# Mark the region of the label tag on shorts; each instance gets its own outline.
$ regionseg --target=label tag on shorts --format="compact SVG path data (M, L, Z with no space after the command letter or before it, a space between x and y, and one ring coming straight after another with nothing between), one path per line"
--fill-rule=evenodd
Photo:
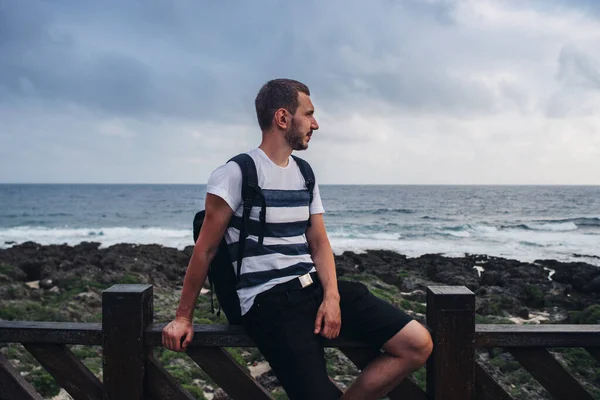
M309 273L299 277L300 282L302 286L302 288L304 288L312 284L313 282L313 281Z

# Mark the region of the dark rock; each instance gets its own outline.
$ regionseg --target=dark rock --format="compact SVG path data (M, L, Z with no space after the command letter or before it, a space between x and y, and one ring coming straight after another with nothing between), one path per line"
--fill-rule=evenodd
M535 308L543 308L545 303L544 293L540 287L540 286L528 284L523 286L525 305Z
M6 276L11 279L8 280L21 281L28 281L27 276L27 275L22 269L18 268L13 268L8 271L7 270Z
M496 286L504 286L505 282L503 277L501 273L498 271L490 271L484 270L481 275L481 284L483 285Z
M71 261L67 260L63 260L59 265L57 269L60 271L67 271L72 269L74 264Z
M570 285L575 289L581 291L590 291L589 283L593 281L596 277L600 276L600 268L592 265L580 262L561 263L561 262L554 260L536 260L536 262L548 268L555 270L555 272L552 276L552 281Z
M31 281L38 280L42 279L42 275L44 274L44 260L27 260L19 264L19 268L25 273L26 277L25 277L27 281Z
M404 292L412 292L418 289L418 288L422 288L425 286L423 280L418 278L412 277L407 277L405 278L401 278L398 285L399 289Z
M256 378L257 381L269 392L281 386L278 380L273 371L274 370L269 370Z
M101 245L101 243L97 242L81 242L81 243L75 246L73 246L75 250L75 251L80 252L86 253L87 252L94 252L98 250Z
M226 393L223 389L219 388L214 391L213 400L227 400L231 399Z
M40 288L45 289L51 289L54 285L53 281L50 279L42 279L39 284Z
M411 258L389 251L368 251L358 254L349 251L335 257L338 276L350 279L357 274L369 274L389 285L395 285L402 293L412 293L404 297L411 301L424 302L428 285L464 285L476 293L477 311L484 315L500 315L524 313L523 309L545 311L555 314L581 311L600 301L600 268L583 262L565 263L552 260L538 260L534 264L483 255L469 255L451 258L436 254L429 254ZM122 280L124 276L150 282L158 287L173 288L181 286L194 246L187 246L183 251L158 245L119 244L101 249L99 243L84 242L76 246L60 245L44 246L31 242L0 250L0 264L17 266L13 272L7 270L4 275L16 281L31 281L40 280L40 287L49 287L44 281L49 279L63 291L81 287L87 282L99 283L107 287ZM474 267L481 266L484 270L480 277ZM552 280L548 280L548 270L555 270Z
M583 289L588 292L593 292L597 294L600 294L600 275L598 275L587 285Z
M108 253L101 259L100 263L100 267L104 270L110 269L113 270L118 269L122 269L124 268L120 268L120 264L119 262L121 258L118 254L114 253Z
M77 294L74 298L74 299L87 305L91 307L100 307L102 303L100 295L96 293L92 292L84 292Z
M32 292L26 285L20 284L15 284L11 285L0 285L0 300L24 300L29 299Z
M527 320L530 318L529 311L527 308L522 308L517 312L517 316L523 319Z

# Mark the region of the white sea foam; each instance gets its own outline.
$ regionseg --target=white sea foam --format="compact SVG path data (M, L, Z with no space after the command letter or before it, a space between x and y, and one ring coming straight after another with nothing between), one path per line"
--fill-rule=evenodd
M483 225L466 227L464 231L452 231L455 235L448 235L407 237L399 232L358 232L353 229L338 229L329 231L329 238L335 253L340 254L344 251L363 252L370 249L381 249L395 251L414 258L429 253L437 253L449 256L462 256L466 253L486 255L517 259L528 263L538 259L555 259L565 261L583 261L600 266L600 240L600 235L574 231L545 231L514 229L497 229ZM180 249L193 244L192 230L156 227L142 228L115 227L97 228L53 228L24 226L11 228L0 228L0 247L6 248L12 245L5 243L32 241L42 244L64 244L74 245L84 241L100 242L102 248L121 243L148 244L159 244ZM589 257L574 257L574 254L585 254ZM461 236L461 232L467 232L470 236Z
M398 240L379 240L374 237L342 237L330 233L330 240L335 253L340 254L345 251L363 252L370 249L379 249L395 251L413 257L429 253L443 254L449 256L462 256L467 253L474 254L483 254L520 260L526 262L531 262L537 259L555 259L563 261L583 261L591 264L600 265L600 243L600 235L587 234L576 231L553 231L499 230L492 227L481 226L468 228L469 237L460 233L468 231L445 231L443 235L434 238L428 237L406 238ZM585 254L589 257L575 257L574 254Z
M23 226L11 228L0 228L0 246L5 248L9 246L6 242L22 243L28 241L32 241L43 245L54 244L65 244L74 245L84 241L100 242L103 248L109 246L120 243L149 244L160 244L181 249L189 245L193 245L192 230L162 228L158 227L139 228L119 227L93 228L52 228Z
M444 233L455 237L471 237L471 233L470 233L466 230L462 230L460 231L448 231Z
M529 229L543 231L570 231L577 230L578 226L573 222L564 222L560 223L554 223L532 224L525 224Z

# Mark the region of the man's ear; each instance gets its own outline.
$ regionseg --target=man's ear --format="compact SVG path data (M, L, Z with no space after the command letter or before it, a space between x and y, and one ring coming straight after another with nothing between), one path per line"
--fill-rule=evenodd
M274 117L275 124L281 129L287 129L289 124L291 120L291 116L290 116L288 111L283 108L280 108L275 112Z

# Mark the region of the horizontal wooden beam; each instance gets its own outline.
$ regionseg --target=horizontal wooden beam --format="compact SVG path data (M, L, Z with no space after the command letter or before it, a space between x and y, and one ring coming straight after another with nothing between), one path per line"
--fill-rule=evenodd
M564 325L560 324L554 325L505 325L483 324L476 326L475 343L475 347L479 348L500 347L538 347L542 348L553 347L596 347L600 346L600 325Z
M192 341L189 346L192 347L256 347L255 343L248 337L243 326L235 325L199 325L194 325L194 336ZM156 323L149 326L146 331L145 340L145 344L151 346L162 346L162 331L167 323ZM338 338L334 340L325 340L325 347L369 347L366 343L342 338Z
M496 347L600 347L600 325L510 325L480 324L476 326L475 346L479 348ZM0 321L0 342L9 343L42 343L96 345L102 345L102 325L98 323L80 323L29 321ZM195 334L191 347L205 346L210 347L251 347L255 345L241 326L217 325L195 325ZM162 330L167 323L158 323L150 326L146 332L144 344L158 346L162 343ZM366 343L340 338L326 342L326 347L369 347Z
M102 325L99 323L81 323L59 322L23 321L0 321L0 342L9 343L13 342L26 343L42 343L65 344L94 345L102 345Z

